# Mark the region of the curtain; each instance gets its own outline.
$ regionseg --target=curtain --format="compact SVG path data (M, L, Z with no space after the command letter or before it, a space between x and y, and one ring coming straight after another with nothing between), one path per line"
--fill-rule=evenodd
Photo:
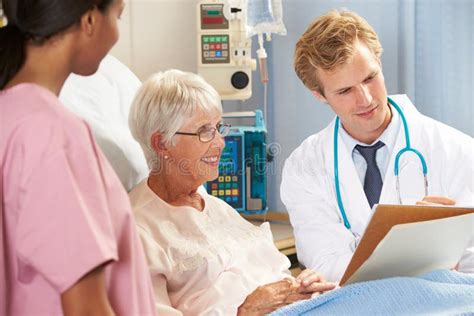
M413 55L415 65L410 76L414 76L413 82L414 86L414 100L419 110L425 114L460 130L474 137L473 114L474 82L473 78L474 70L473 58L474 54L474 0L454 0L448 1L418 0L415 4L415 13L414 17L415 39L414 50L406 53Z

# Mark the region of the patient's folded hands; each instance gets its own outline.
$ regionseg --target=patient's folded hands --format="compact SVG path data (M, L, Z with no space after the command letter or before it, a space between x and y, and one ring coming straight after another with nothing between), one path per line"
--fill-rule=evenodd
M286 279L259 287L248 296L242 305L238 308L238 315L263 315L271 312L297 301L311 298L313 294L317 294L334 289L336 285L332 283L327 283L319 274L309 270L305 270L295 279Z

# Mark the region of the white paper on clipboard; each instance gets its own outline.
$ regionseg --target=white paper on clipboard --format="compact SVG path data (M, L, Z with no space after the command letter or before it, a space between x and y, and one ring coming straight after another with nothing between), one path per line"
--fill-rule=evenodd
M474 213L426 221L395 225L377 246L370 256L352 275L345 284L353 283L398 276L413 276L436 269L449 269L455 267L474 234Z

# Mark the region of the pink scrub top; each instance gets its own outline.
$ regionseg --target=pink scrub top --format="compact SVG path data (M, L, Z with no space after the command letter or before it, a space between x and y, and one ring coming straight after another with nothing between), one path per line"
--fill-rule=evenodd
M64 108L53 93L34 84L21 84L0 92L0 164L1 168L0 191L0 315L62 315L60 294L71 287L85 274L101 264L106 263L105 272L108 295L116 315L154 315L154 303L150 279L142 247L135 229L134 219L126 192L95 142L87 124Z

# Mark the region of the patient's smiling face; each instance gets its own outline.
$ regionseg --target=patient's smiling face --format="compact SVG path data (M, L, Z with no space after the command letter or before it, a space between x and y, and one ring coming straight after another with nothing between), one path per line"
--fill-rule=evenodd
M206 182L217 178L219 162L222 151L225 145L223 136L216 132L214 139L205 143L200 141L198 136L176 134L174 137L175 141L175 145L168 148L168 154L173 171L178 173L178 178L186 177L188 181L190 180L194 182L199 186ZM179 132L191 133L195 133L207 128L214 128L221 122L222 118L220 113L209 114L199 109L179 130Z

